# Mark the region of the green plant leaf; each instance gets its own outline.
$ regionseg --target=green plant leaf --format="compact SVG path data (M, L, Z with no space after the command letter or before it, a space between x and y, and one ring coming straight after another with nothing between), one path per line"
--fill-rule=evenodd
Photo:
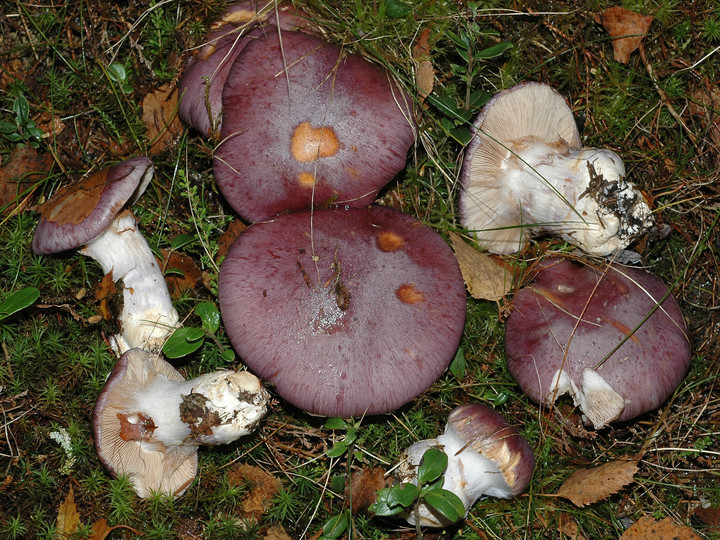
M412 12L413 8L406 4L397 0L386 0L386 15L391 18L401 18L407 15Z
M448 459L447 455L437 448L430 448L424 453L418 468L418 485L423 486L436 480L441 477L447 467Z
M344 430L352 427L348 422L341 418L329 418L326 422L324 427L327 429L340 429Z
M29 104L27 100L23 94L14 99L13 106L13 110L19 123L23 125L28 121L29 115Z
M452 523L459 521L464 516L466 511L462 502L456 494L450 491L443 489L436 489L425 494L423 501L429 506L435 510Z
M476 53L475 56L476 58L487 59L495 58L503 54L508 49L512 48L512 43L508 42L503 42L482 50Z
M202 302L196 306L196 313L201 319L203 328L208 332L213 334L218 331L220 324L220 314L216 306L211 302Z
M455 378L460 379L465 376L466 368L466 362L463 349L459 348L449 367L450 371Z
M34 287L26 287L14 293L4 300L0 305L0 320L4 319L17 312L28 307L34 303L40 295L40 291Z
M11 123L7 122L0 122L0 132L6 134L14 133L16 132L18 128L16 124Z
M234 361L235 359L235 351L229 348L225 348L221 353L221 357L226 363L230 363Z
M328 450L326 451L326 455L331 458L341 457L348 449L349 443L344 440L336 443Z
M174 359L190 354L198 349L203 345L205 334L204 329L193 327L181 327L174 332L168 339L163 347L163 354L168 358Z
M419 494L419 490L416 485L409 483L402 483L386 488L378 489L376 501L369 507L370 511L379 516L391 516L396 515L409 508L417 498Z
M348 520L346 512L343 512L335 516L332 516L323 526L322 532L323 532L322 538L337 539L347 530L348 524Z
M125 68L122 64L114 63L108 66L107 71L109 77L112 81L122 83L127 79L127 73Z
M180 234L174 238L171 242L171 249L174 251L179 249L193 242L197 238L193 235L187 234Z

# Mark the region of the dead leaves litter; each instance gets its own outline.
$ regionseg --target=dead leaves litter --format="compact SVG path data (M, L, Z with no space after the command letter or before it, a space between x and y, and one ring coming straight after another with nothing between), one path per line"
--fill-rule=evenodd
M645 540L649 539L656 540L701 540L701 537L688 527L675 524L671 518L665 518L659 521L650 516L645 516L628 528L619 540Z
M451 243L460 267L467 288L473 298L498 301L505 297L511 290L513 282L513 275L503 262L486 253L478 251L463 240L461 236L455 233L450 233Z
M615 5L596 17L596 22L601 23L612 39L613 56L619 63L628 63L633 52L638 49L646 35L652 21L653 17L640 14Z
M634 475L638 469L638 461L633 459L621 459L595 467L578 470L570 476L557 492L557 496L570 500L574 504L580 508L602 500L618 492L625 486L634 482Z

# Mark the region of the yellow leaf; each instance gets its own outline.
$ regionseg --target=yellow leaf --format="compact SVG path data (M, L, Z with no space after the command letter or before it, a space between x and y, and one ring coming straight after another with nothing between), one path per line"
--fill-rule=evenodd
M597 467L579 470L572 474L559 490L557 495L570 500L578 507L582 507L604 499L609 496L616 493L626 485L634 481L634 475L638 469L638 461L629 459L609 462Z
M80 517L75 504L73 487L71 485L68 494L64 500L60 505L56 523L57 533L61 538L65 538L76 532L80 524Z
M488 254L479 252L463 240L459 234L449 233L455 255L460 267L467 288L473 298L497 301L503 298L511 290L513 278L512 274L505 265Z
M619 540L644 540L648 539L657 540L701 540L701 537L688 527L675 524L670 517L657 521L649 515L642 518L625 531Z

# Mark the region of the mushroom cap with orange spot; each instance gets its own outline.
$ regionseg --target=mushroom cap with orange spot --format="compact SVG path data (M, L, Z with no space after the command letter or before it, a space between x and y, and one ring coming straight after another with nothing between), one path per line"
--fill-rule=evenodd
M219 281L219 302L230 342L251 370L272 385L278 394L294 405L313 414L344 417L386 413L399 407L421 394L443 373L456 352L464 325L466 299L463 279L452 252L442 237L413 217L388 208L373 206L360 209L328 209L296 213L252 225L239 236L222 265Z
M411 98L394 83L384 69L315 36L286 30L280 34L269 33L247 44L230 69L223 91L223 117L220 143L215 152L214 168L217 184L230 204L244 219L253 222L291 211L303 210L333 203L361 207L373 202L382 188L405 166L407 153L414 140Z

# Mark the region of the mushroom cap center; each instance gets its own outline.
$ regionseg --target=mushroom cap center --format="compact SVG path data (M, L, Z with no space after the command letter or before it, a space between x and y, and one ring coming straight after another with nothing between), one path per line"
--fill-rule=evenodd
M298 162L305 163L309 163L319 159L333 156L341 149L342 145L338 139L332 127L326 126L315 127L309 122L306 121L299 124L292 135L291 148L292 155Z

